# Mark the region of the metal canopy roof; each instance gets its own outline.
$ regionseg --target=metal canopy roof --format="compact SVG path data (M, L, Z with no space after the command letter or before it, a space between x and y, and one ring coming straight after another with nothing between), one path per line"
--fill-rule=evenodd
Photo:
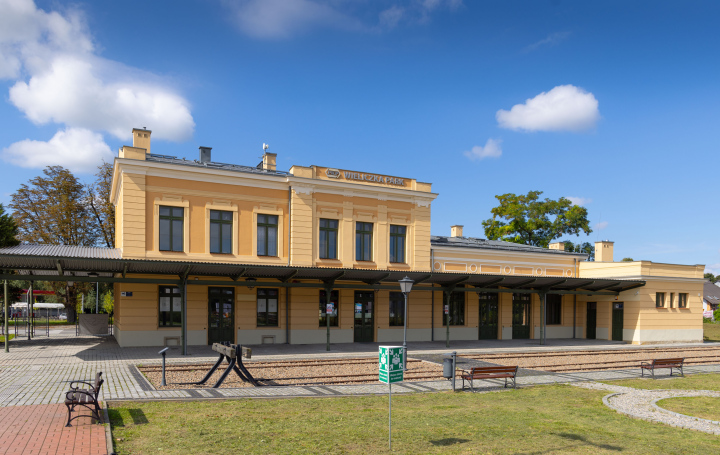
M213 262L200 262L136 259L121 259L118 249L40 245L19 245L15 247L0 249L0 269L16 271L21 276L0 274L0 279L35 279L41 281L76 281L143 282L128 276L132 274L173 275L183 278L190 276L234 279L238 285L244 284L244 279L273 280L283 283L298 280L315 280L326 283L334 283L337 288L341 282L360 282L367 286L384 288L383 284L397 286L397 281L407 276L420 285L437 285L445 291L464 284L472 290L496 291L500 289L524 292L541 290L556 293L606 294L617 293L645 285L644 281L634 280L552 277L433 272L283 266ZM200 281L191 280L187 284L201 284L218 283L204 279ZM258 282L257 286L264 284L277 286L278 282ZM148 282L173 281L158 277ZM283 286L302 286L302 282ZM92 272L97 273L98 277L87 276Z

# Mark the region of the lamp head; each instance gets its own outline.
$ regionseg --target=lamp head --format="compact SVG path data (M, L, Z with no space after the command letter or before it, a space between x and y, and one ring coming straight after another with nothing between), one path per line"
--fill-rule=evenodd
M245 281L247 286L249 289L253 289L254 288L257 281L257 279L253 278L247 278Z
M414 281L409 278L407 276L403 278L404 279L398 281L401 289L402 294L409 294L414 283Z

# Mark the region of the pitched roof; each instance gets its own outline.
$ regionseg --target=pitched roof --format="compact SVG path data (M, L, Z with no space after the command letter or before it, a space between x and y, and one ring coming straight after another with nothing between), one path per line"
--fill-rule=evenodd
M704 284L703 294L703 298L707 301L712 304L716 304L720 303L720 287L710 281L705 281Z
M535 246L502 241L467 237L459 237L431 236L431 246L441 246L486 249L514 251L537 253L555 254L577 256L587 258L587 254L583 253L569 252L561 250L557 250Z

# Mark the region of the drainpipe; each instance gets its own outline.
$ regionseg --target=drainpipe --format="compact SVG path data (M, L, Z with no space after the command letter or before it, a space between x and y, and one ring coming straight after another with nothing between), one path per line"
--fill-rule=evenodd
M572 338L575 339L576 337L576 318L577 298L577 294L573 294L573 334ZM577 278L577 258L574 258L574 266L575 272L574 277Z
M434 289L431 289L431 337L431 341L434 341ZM431 288L434 288L434 284L435 283L431 284Z
M288 261L288 267L292 266L291 265L291 234L292 230L291 228L292 224L291 209L292 192L292 188L293 187L289 186L288 191L288 231L287 235ZM290 287L286 287L286 344L289 344L290 340L289 339L290 335L289 330L289 316L290 294Z
M541 311L540 335L540 344L545 346L546 342L546 335L545 331L546 327L545 328L546 320L546 295L547 295L545 291L540 291L539 295L541 303L541 308L540 313Z
M292 225L291 208L292 188L293 187L289 186L288 193L288 231L287 235L288 249L288 268L291 264L291 234L292 230L291 227Z

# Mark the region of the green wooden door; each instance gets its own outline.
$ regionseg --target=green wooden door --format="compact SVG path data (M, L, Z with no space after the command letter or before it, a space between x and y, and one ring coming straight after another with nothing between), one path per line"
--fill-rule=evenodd
M623 307L623 303L613 303L612 320L612 340L617 341L623 341Z
M530 312L531 294L517 294L513 293L512 330L512 339L530 339Z
M588 302L587 305L586 331L586 339L596 339L596 331L597 309L597 302Z
M479 339L498 339L498 293L478 293L479 299Z
M210 287L208 290L208 344L227 341L233 344L235 339L234 334L234 288L220 288Z
M374 292L366 292L356 291L354 303L354 342L374 342L374 332L373 328L374 320Z

